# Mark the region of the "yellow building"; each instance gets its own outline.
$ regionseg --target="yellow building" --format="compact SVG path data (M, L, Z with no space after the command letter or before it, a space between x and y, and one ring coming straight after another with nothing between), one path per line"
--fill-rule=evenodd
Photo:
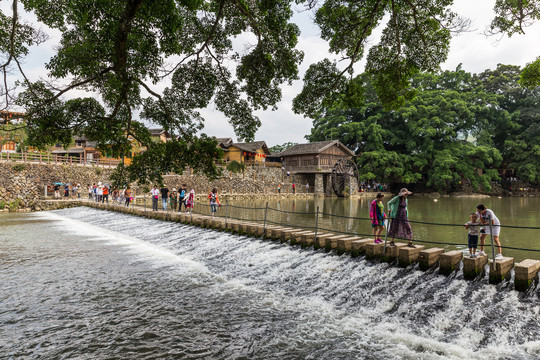
M21 129L17 130L17 127L24 123L24 118L25 114L17 112L9 111L0 111L0 126L3 126L0 130L0 152L9 152L13 153L16 152L17 148L24 140L26 136L25 130Z
M260 141L241 143L233 143L231 138L218 138L218 146L224 151L223 160L230 161L236 161L242 163L261 163L265 162L266 156L270 155L270 152L265 142L266 141Z

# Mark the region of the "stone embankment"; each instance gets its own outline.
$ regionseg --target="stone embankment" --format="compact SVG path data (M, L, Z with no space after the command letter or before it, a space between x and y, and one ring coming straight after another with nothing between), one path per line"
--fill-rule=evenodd
M0 211L5 210L15 211L19 210L38 210L37 202L46 198L45 193L46 186L50 189L55 182L81 184L81 195L86 196L86 185L100 182L107 183L114 169L94 166L81 166L64 164L0 162ZM213 181L208 180L205 176L188 172L183 175L165 175L164 180L169 189L178 188L183 184L187 185L188 190L193 189L199 194L207 194L214 187L218 188L221 193L233 193L237 196L251 195L256 196L277 193L277 186L282 183L282 194L292 193L292 183L293 179L283 175L281 168L271 167L248 167L244 173L231 173L224 169L222 177ZM149 187L132 184L134 194L143 195ZM297 193L305 193L305 189L298 185Z
M106 181L113 170L109 168L46 164L3 162L0 165L0 210L6 208L15 210L19 208L30 208L35 209L36 202L45 197L45 185L52 186L55 182L88 184L100 181Z
M347 253L353 257L364 255L367 260L373 260L390 262L402 267L408 267L417 263L420 270L438 270L439 274L448 276L462 270L465 280L481 280L487 271L490 284L497 284L510 279L513 268L515 290L526 291L537 277L540 270L540 260L527 259L515 265L513 258L507 257L493 261L489 261L487 256L480 256L476 258L463 257L463 252L458 250L446 251L440 248L426 248L420 245L410 247L404 243L397 243L392 247L374 243L372 238L324 232L319 232L315 229L308 230L290 225L281 225L240 221L219 217L213 218L209 216L159 211L151 211L142 208L111 205L92 202L79 202L79 204L99 209L113 211L165 221L172 221L222 231L226 231L274 240L293 245L298 245L304 248L324 249L328 251L333 251L340 255Z

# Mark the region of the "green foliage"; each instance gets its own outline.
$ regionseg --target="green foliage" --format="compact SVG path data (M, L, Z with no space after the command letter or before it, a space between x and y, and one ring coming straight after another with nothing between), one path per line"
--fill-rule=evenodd
M465 100L458 82L438 89L447 92L417 103L413 96L431 85L414 83L429 80L415 75L436 71L447 58L452 32L464 31L470 23L450 10L453 0L405 1L276 0L254 1L232 0L134 0L117 2L88 0L21 0L20 4L40 22L34 26L21 23L0 11L0 51L6 61L4 67L5 74L18 67L31 46L39 45L45 38L38 29L42 24L62 34L53 56L46 65L48 81L31 83L25 75L13 90L5 84L2 108L10 109L13 98L28 116L28 144L42 149L54 143L69 144L74 135L85 135L101 149L116 157L123 157L130 151L130 136L148 150L134 159L133 170L121 167L116 174L130 176L139 172L145 181L160 181L156 168L163 172L174 171L179 163L197 167L213 176L219 170L209 162L218 160L216 152L205 146L207 139L199 136L205 122L198 110L212 104L227 117L239 140L252 140L261 121L254 115L254 110L274 108L281 99L281 85L298 80L298 66L304 54L295 49L299 34L298 26L290 22L295 7L299 5L313 11L322 39L328 42L330 52L342 57L343 63L327 59L310 65L305 74L303 91L293 100L294 111L315 118L328 118L330 109L363 109L383 114L397 127L395 136L413 135L406 143L395 147L386 121L373 119L359 129L348 125L341 128L349 139L375 137L390 138L389 144L371 141L353 144L358 150L379 151L386 149L401 154L412 149L420 153L444 150L436 143L472 133L479 144L499 146L489 131L479 132L469 122L472 117L480 123L499 113L491 106L494 94L483 94L473 101L475 84L469 82ZM540 1L496 0L491 31L513 35L540 18ZM152 142L144 123L160 126L173 136L173 146L165 146ZM539 84L539 59L525 67L520 83L531 88ZM210 151L197 154L206 159L204 165L197 159L180 155L181 161L170 160L177 155L166 152L193 147ZM399 123L411 110L418 118L417 129L400 129ZM233 47L233 38L248 36L253 43L240 54ZM408 179L417 178L416 165L391 172ZM366 61L365 72L371 76L369 83L353 73L361 59ZM502 117L494 121L510 127L513 120ZM455 122L458 129L451 130L452 114L464 119ZM67 100L82 91L89 91L93 95ZM438 109L449 115L437 118L431 112ZM376 33L382 34L377 43L368 40ZM435 80L444 82L444 74L438 74ZM436 123L424 131L426 121ZM513 147L524 148L517 139ZM15 88L25 90L17 94Z
M25 89L16 99L27 115L30 144L42 149L57 142L67 146L74 135L84 134L89 140L97 142L97 147L116 157L123 157L131 147L128 137L134 138L149 149L133 160L133 169L121 168L117 173L146 181L159 181L158 169L162 173L178 170L178 164L200 169L213 177L219 171L212 162L219 159L216 151L208 146L208 138L196 136L202 129L204 121L198 110L212 104L228 118L239 140L252 140L261 121L253 114L256 109L274 108L281 99L281 85L298 79L298 66L304 55L295 49L299 34L299 28L289 21L293 14L290 0L260 1L139 0L123 2L83 0L72 3L61 0L22 0L25 10L33 12L40 22L62 34L54 55L46 66L51 83L66 83L66 79L74 79L65 87L58 89L43 82L23 83ZM173 136L172 145L162 146L151 141L149 132L141 121L159 126ZM246 33L255 34L255 44L240 55L233 48L233 38ZM9 53L9 17L5 16L0 33L0 48L3 54ZM63 100L71 91L93 91L92 96ZM167 152L197 148L197 156ZM236 62L236 71L230 71L228 62ZM33 44L29 39L20 38L28 46ZM134 113L138 113L142 121L135 120ZM172 160L179 155L180 161ZM143 177L132 177L136 173Z
M99 176L102 175L103 171L101 168L97 167L94 169L94 172L97 173L95 174Z
M458 68L454 71L447 71L432 75L417 75L410 81L417 95L397 110L387 110L377 98L368 76L362 76L363 87L367 89L365 106L357 109L334 108L314 120L313 132L307 137L311 141L337 139L357 152L361 181L376 179L407 183L425 182L428 187L443 192L448 192L457 188L462 179L470 179L473 186L488 188L491 181L498 179L497 171L490 170L499 166L502 160L501 152L493 145L496 125L510 121L511 115L498 104L504 97L484 90L480 79Z
M295 111L313 117L321 114L327 108L340 104L345 107L358 107L363 103L364 89L348 76L353 73L353 65L363 57L368 37L380 26L384 26L379 42L370 47L366 60L366 72L373 76L372 83L376 94L386 108L398 108L415 94L408 89L412 76L421 72L437 70L438 66L447 59L451 34L450 29L461 30L467 26L467 22L449 10L452 0L414 1L379 1L375 0L346 2L331 0L327 0L316 10L315 21L321 30L321 37L329 42L330 52L343 55L348 64L343 70L338 69L336 63L326 59L310 66L304 77L304 88L294 101L293 107ZM385 17L390 21L383 21Z
M484 86L488 91L499 95L500 108L507 111L511 116L507 118L492 118L490 129L494 145L501 151L503 158L503 166L508 169L513 169L518 178L536 184L540 183L540 87L524 88L520 86L520 82L523 77L523 73L518 66L503 65L499 64L495 70L488 70L478 75Z
M2 200L0 200L0 210L3 210L6 206L6 202Z
M526 65L521 74L520 83L523 87L532 88L540 86L540 56L535 61L530 63Z
M9 212L16 212L18 209L20 205L20 201L21 200L17 199L9 203L8 206Z
M228 171L232 172L233 173L239 173L243 171L245 166L243 163L240 163L234 160L230 162L229 162L226 167Z
M269 147L269 151L278 153L283 151L293 146L297 145L297 143L293 142L287 142L285 143L280 145L276 145L270 148Z
M12 166L12 170L15 172L20 172L26 170L27 167L26 164L21 163L17 163Z
M495 16L491 24L491 31L494 33L505 33L511 36L514 34L523 34L525 27L540 19L540 1L536 0L519 1L511 0L496 0L494 8Z
M223 152L217 145L215 138L211 138L204 135L198 138L193 138L190 143L179 141L172 141L164 143L157 143L140 155L134 158L131 165L126 167L122 164L117 167L111 176L110 179L114 186L121 187L133 182L137 182L144 185L155 183L162 184L163 180L162 175L171 172L178 174L182 174L186 167L190 167L195 173L204 173L210 179L216 179L221 175L221 171L215 164L215 159L220 159Z

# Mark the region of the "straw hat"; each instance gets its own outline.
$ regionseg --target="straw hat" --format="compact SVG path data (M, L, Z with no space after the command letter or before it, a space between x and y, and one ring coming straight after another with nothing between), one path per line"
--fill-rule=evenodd
M176 188L173 188L172 191L175 192L177 191Z
M409 189L406 188L402 188L399 193L398 196L410 195L413 193L407 190Z

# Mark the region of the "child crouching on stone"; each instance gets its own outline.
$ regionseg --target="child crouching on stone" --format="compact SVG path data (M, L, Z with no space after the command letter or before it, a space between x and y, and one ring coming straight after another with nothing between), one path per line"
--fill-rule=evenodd
M470 217L470 221L465 224L465 228L468 229L468 244L470 256L472 258L477 258L476 252L477 248L480 229L480 223L478 222L478 218L476 213L471 213Z

